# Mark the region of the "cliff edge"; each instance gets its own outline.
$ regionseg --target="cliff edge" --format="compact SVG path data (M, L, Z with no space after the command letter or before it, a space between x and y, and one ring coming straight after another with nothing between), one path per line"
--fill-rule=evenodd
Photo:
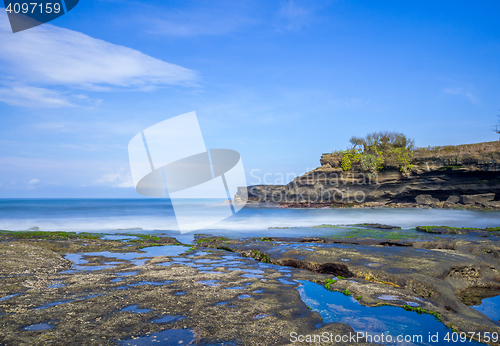
M343 207L374 207L378 206L401 207L424 207L490 210L500 210L500 141L440 147L417 148L413 150L413 157L408 169L403 170L396 166L388 164L376 172L363 170L363 162L353 163L347 167L342 163L346 160L344 152L338 152L322 155L320 160L321 166L297 178L285 185L257 185L248 187L248 201L253 202L268 202L275 203L283 207L318 207L322 206Z

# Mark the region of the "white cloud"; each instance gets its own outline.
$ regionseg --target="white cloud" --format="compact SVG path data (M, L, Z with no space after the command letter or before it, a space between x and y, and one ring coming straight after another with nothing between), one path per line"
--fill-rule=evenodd
M43 108L56 108L68 106L73 106L73 104L61 93L57 91L44 88L34 87L23 85L16 86L14 85L4 85L4 87L0 87L0 101L15 106Z
M463 88L447 88L443 90L444 93L450 95L457 95L465 97L471 102L475 104L479 103L478 102L477 98L470 92L462 89Z
M130 48L114 44L74 31L47 24L14 34L9 33L10 27L6 16L0 16L0 70L5 76L0 86L0 101L19 106L61 107L74 105L68 100L82 101L89 97L80 93L73 96L46 88L51 87L80 88L97 91L124 90L152 90L159 87L171 85L182 85L191 86L196 85L197 72L186 68L157 59Z
M124 168L120 168L117 172L104 174L101 178L96 181L97 184L103 184L108 185L114 187L118 187L125 188L134 187L134 185L131 174L129 172L125 172Z
M39 179L33 178L35 179L31 179L28 183L28 185L35 185L39 183L40 181Z

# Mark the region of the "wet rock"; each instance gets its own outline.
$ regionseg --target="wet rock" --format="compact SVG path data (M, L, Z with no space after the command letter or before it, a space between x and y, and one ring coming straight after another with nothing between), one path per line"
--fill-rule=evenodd
M395 230L397 229L401 229L401 227L397 226L388 225L376 223L359 223L361 224L356 224L353 226L361 226L369 228L382 229L391 229Z
M33 274L41 272L44 273L54 273L58 271L70 268L72 263L64 258L61 254L38 246L36 243L32 244L16 242L9 242L7 243L0 243L1 264L0 269L0 276L5 275Z
M299 269L303 269L318 273L325 274L330 274L336 276L351 277L355 275L350 271L346 265L337 263L318 263L303 261L293 258L286 258L284 259L280 259L275 263L283 266L287 266Z
M81 344L83 339L88 345L114 345L117 341L157 334L167 329L191 331L195 342L199 344L215 344L232 341L248 345L282 345L290 343L289 336L292 331L300 334L347 333L354 330L345 323L322 324L320 316L305 305L296 289L298 279L321 283L330 282L330 290L351 292L364 305L388 304L402 307L409 303L439 314L446 324L463 331L499 332L500 328L479 312L463 304L457 297L463 290L485 287L500 289L499 243L488 240L474 242L455 239L410 242L408 246L379 246L387 240L372 240L351 239L354 243L333 244L336 240L328 239L315 243L273 238L251 239L229 239L221 237L206 237L194 246L204 251L186 248L186 254L166 256L160 253L136 266L133 261L122 260L113 267L100 270L64 272L72 264L61 256L70 249L76 254L92 244L92 248L104 248L108 250L140 252L144 244L124 243L96 240L33 241L17 240L0 241L0 263L0 268L10 277L1 279L4 300L0 300L0 344L12 345L27 344ZM23 326L40 324L56 321L54 328L38 332L19 332ZM166 323L151 323L166 316L183 316ZM121 310L135 305L145 310L138 313ZM109 262L105 256L97 256L94 263ZM220 246L231 248L232 252L217 250ZM61 282L63 286L49 287L54 281ZM213 287L202 283L217 282ZM388 301L387 296L399 297ZM239 255L246 254L253 258L246 258ZM31 273L26 275L11 273Z
M447 203L451 203L455 204L459 202L460 201L460 197L455 195L452 195L448 197L446 201Z

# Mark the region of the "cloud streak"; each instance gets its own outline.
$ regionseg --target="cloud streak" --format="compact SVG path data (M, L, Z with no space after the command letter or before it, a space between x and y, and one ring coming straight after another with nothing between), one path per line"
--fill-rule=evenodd
M69 106L75 106L67 98L67 97L60 92L44 88L32 87L24 85L17 86L8 84L0 88L0 102L4 102L10 105L15 106L38 108L57 108Z
M477 98L470 92L462 89L460 88L447 88L443 90L444 93L450 95L457 95L462 96L466 98L471 102L474 104L477 104L478 102Z
M10 28L6 16L0 16L0 70L6 77L0 83L0 101L16 106L39 107L62 107L75 105L66 94L46 88L61 87L72 89L84 89L92 91L136 90L146 91L166 86L195 86L198 78L196 71L160 60L133 49L94 38L78 32L46 24L41 27L14 34L8 32Z
M171 7L163 9L157 7L143 6L144 15L138 19L146 29L147 33L169 36L184 37L221 35L236 31L242 27L254 25L259 22L255 9L251 2L246 1L234 2L212 1L193 7L188 5L181 9L172 9Z
M290 0L282 3L278 12L278 15L283 25L286 30L295 30L300 29L307 25L311 20L312 15L312 11L302 6L297 5L294 1Z
M94 183L106 185L113 187L126 188L134 187L134 185L131 174L127 171L126 173L122 167L116 172L108 173L104 175Z

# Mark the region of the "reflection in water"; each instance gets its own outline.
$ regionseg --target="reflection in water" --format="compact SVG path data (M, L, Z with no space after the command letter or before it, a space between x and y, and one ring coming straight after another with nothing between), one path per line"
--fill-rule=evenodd
M25 331L38 331L42 330L53 329L54 327L53 325L46 323L38 323L40 324L35 324L26 326L22 328L21 329Z
M132 305L120 310L124 312L142 313L146 313L152 310L148 309L142 309L138 308L138 305Z
M332 292L317 284L301 280L297 280L301 285L297 288L304 303L321 315L324 323L340 322L350 325L356 332L360 332L373 338L378 337L375 342L387 345L430 345L434 346L439 344L456 345L472 344L482 345L476 342L448 342L443 340L448 332L450 336L452 331L436 320L433 316L425 314L420 315L414 312L405 311L401 308L392 306L368 307L360 305L353 297L346 296L339 292ZM399 335L406 336L411 336L411 342L396 342ZM435 335L438 333L439 342L429 341L429 335ZM388 342L390 336L393 342ZM380 338L384 335L383 342ZM420 340L417 336L422 336Z
M188 329L169 329L158 333L152 333L146 336L137 337L133 339L124 340L116 341L120 345L148 346L151 345L187 345L191 343L194 339L194 332Z
M500 295L495 297L487 298L483 299L481 305L472 306L472 309L473 308L482 313L494 321L500 324Z

